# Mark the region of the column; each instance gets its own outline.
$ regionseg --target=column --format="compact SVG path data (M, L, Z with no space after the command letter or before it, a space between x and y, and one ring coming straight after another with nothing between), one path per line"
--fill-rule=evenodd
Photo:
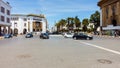
M102 26L102 9L100 9L100 26Z
M3 34L6 34L7 32L6 26L4 26L3 29Z
M102 35L102 7L100 10L100 35Z
M8 34L11 34L11 30L9 25L8 28Z
M2 35L1 31L2 33L1 27L0 25L0 36Z
M30 32L33 32L33 22L30 22Z
M46 33L46 22L42 21L42 33Z

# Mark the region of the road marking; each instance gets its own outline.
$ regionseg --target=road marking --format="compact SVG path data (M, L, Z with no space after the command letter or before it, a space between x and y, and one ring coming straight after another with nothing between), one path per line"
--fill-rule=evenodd
M120 52L118 51L113 50L106 48L102 47L92 44L84 42L81 42L81 43L94 47L104 50L109 52L113 52L112 53L120 55Z

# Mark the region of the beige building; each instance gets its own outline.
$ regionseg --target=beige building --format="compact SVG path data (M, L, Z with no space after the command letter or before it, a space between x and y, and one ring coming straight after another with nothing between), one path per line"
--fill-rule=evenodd
M100 19L101 23L100 25L103 27L103 30L107 30L118 31L119 33L120 27L120 0L101 0L98 2L98 6L100 6L101 12L101 21Z

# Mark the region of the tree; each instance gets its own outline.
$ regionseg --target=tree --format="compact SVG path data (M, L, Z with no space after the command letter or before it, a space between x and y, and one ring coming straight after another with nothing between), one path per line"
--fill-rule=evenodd
M70 17L67 18L67 24L68 22L67 26L69 31L70 30L73 29L74 22L74 18Z
M84 18L82 22L83 26L83 31L86 32L87 30L87 26L89 25L89 21L86 17L85 20Z
M77 28L78 30L81 25L79 18L76 16L74 19L75 25Z
M60 31L60 23L56 23L55 26L57 27L57 31Z
M59 22L61 27L61 31L63 32L63 28L66 24L67 23L65 19L61 19Z
M97 30L97 29L100 25L100 13L101 12L97 11L95 13L90 16L90 22L94 23L95 25L95 30Z
M82 24L86 26L90 25L89 24L89 21L86 17L84 20L83 18Z

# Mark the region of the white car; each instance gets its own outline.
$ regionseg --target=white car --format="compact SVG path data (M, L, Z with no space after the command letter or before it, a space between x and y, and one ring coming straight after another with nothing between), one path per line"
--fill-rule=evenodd
M66 38L72 38L73 36L73 34L71 33L65 33L64 36Z

